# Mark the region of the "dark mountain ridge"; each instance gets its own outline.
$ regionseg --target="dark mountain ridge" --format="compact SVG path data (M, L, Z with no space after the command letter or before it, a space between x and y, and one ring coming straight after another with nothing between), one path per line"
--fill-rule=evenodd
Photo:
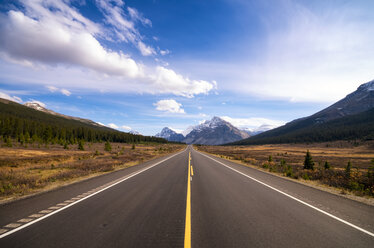
M331 141L336 140L349 140L360 139L369 140L374 138L374 81L371 81L358 87L356 91L348 95L343 99L320 111L308 117L301 118L290 122L285 125L249 138L247 139L232 143L236 145L264 144L273 143L315 142Z
M92 121L84 119L66 118L66 116L53 114L22 105L5 99L0 99L0 134L4 137L9 137L19 139L27 137L40 142L51 143L49 142L69 143L73 144L80 140L91 142L105 141L118 142L160 142L164 143L168 141L161 138L137 135L122 132L97 124L91 124Z

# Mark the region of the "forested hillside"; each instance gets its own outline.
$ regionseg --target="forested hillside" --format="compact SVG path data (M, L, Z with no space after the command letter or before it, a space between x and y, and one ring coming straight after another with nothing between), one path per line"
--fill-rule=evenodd
M139 142L152 142L167 143L165 139L154 137L138 135L122 132L102 126L91 125L83 122L45 113L40 111L29 108L17 103L12 102L4 99L0 99L0 134L6 142L9 138L17 139L20 143L31 142L48 143L75 144L80 141L95 142L104 141L128 143Z
M297 143L316 142L323 142L339 140L374 140L374 108L359 114L347 116L324 123L313 123L313 120L309 118L301 119L291 122L283 126L266 132L231 144L238 145L265 144Z

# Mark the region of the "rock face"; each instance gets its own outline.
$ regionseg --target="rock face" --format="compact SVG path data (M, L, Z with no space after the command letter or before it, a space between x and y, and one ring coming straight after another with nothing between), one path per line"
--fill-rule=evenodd
M346 97L325 109L309 117L313 118L316 123L323 123L332 120L340 118L345 116L357 114L374 108L374 80L373 80L358 87L356 91L346 96Z
M181 134L177 133L169 128L168 127L164 127L161 132L155 135L157 137L163 138L169 141L176 142L181 142L183 141L185 137Z
M246 132L238 129L228 122L218 117L213 117L210 121L206 121L203 123L194 127L191 132L188 133L184 140L185 143L190 144L218 145L236 141L244 139L249 137L249 134Z

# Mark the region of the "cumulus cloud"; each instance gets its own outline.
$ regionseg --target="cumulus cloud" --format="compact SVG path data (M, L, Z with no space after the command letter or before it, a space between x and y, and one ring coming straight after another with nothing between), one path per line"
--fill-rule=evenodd
M164 99L166 100L161 100L153 104L155 107L156 105L156 110L163 111L171 113L175 113L184 114L185 112L183 108L181 108L182 106L183 105L177 102L173 99Z
M20 103L22 103L22 99L19 97L15 96L11 96L3 92L0 92L0 98L1 98L15 102Z
M254 129L258 128L262 126L266 126L270 128L267 129L274 128L284 125L285 123L284 121L268 119L266 118L232 118L228 116L222 116L221 118L226 121L229 122L235 126L240 128L243 129Z
M114 129L118 129L119 128L116 124L112 123L109 123L107 126Z
M108 40L112 42L121 41L132 43L139 48L140 52L145 55L156 54L155 49L144 43L142 36L134 25L138 22L151 27L151 22L134 9L128 8L126 13L123 1L96 1L99 8L103 13L107 24L105 27L91 21L83 16L74 8L68 5L66 1L59 0L53 1L42 0L38 1L28 1L24 0L20 2L23 8L11 10L6 13L0 15L0 58L8 62L20 64L27 67L20 67L12 68L19 77L15 78L23 83L45 84L51 91L56 90L49 85L52 80L56 86L85 89L89 88L107 91L126 92L135 92L157 94L172 94L189 97L199 94L206 94L217 85L214 81L192 80L172 70L161 66L151 67L138 63L127 54L122 51L114 51L105 47L99 42L99 38ZM2 75L7 78L10 75ZM75 74L74 78L69 76ZM30 78L34 78L31 83Z
M192 97L198 94L206 94L213 89L217 87L215 81L210 82L202 80L191 80L181 75L170 69L160 66L158 66L154 75L151 76L151 79L154 83L160 93L165 93L170 92L176 95L179 95L187 97Z
M130 126L123 125L122 124L121 129L128 131L131 131L132 129Z
M72 95L71 94L71 92L65 89L61 89L60 91L63 95L68 96Z

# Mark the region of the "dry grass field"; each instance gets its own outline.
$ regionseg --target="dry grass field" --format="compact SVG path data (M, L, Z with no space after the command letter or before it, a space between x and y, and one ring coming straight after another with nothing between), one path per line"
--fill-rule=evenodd
M0 201L53 188L80 180L112 171L124 168L181 150L185 147L184 145L172 144L131 144L111 143L111 151L105 150L105 143L85 143L83 151L78 149L78 145L70 145L69 149L64 149L59 145L28 145L28 147L13 145L13 147L0 147Z
M224 158L239 161L244 164L256 166L267 171L276 173L296 179L301 179L317 181L322 184L335 187L345 190L351 191L358 195L367 195L374 196L374 143L367 143L359 145L346 142L335 142L333 143L307 144L258 145L256 146L197 146L198 150L218 155ZM311 154L314 162L314 169L310 170L304 169L304 162L306 153L308 149ZM327 161L330 168L324 168Z

